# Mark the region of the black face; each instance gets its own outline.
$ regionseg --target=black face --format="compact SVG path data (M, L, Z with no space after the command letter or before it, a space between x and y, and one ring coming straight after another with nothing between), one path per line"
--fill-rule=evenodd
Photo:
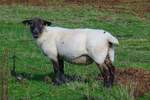
M47 26L51 25L51 22L46 21L39 18L34 18L30 20L25 20L21 22L24 24L26 24L30 26L30 29L32 33L32 35L34 38L38 38L42 33L44 28L44 26L49 25Z

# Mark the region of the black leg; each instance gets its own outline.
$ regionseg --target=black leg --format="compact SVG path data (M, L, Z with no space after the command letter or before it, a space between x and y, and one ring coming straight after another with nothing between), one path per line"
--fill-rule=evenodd
M60 73L61 71L64 75L64 62L63 58L62 58L58 56L58 60L60 68Z
M114 82L115 76L115 68L112 64L111 59L110 61L109 57L107 57L104 63L105 63L109 71L109 84L112 86Z
M111 87L112 83L111 85L110 78L110 73L109 69L106 64L103 64L103 74L104 82L104 86L109 87Z
M52 61L53 65L54 72L55 74L55 82L54 80L55 84L59 84L57 85L70 81L65 77L64 72L64 62L63 57L62 59L59 55L58 57L58 61L56 62L57 61Z
M104 86L109 87L111 87L113 85L115 77L115 68L112 63L109 57L110 56L107 56L104 62L101 66L98 64L97 65L99 68L102 74L104 81ZM101 67L102 67L102 68L101 69Z
M100 70L103 77L104 83L105 88L106 87L110 87L109 78L109 71L107 66L104 62L102 65L97 64L97 65ZM101 69L101 67L102 67L102 68Z
M61 78L60 80L61 74L60 69L59 62L54 61L52 60L53 67L55 75L55 77L54 81L55 85L58 85L62 83Z
M70 81L69 77L65 76L64 71L64 62L63 58L59 57L58 58L58 59L60 67L60 72L62 73L60 79L61 77L61 80L65 83Z
M112 85L113 85L115 78L115 67L113 65L109 65L110 67L109 66L110 77L110 81Z

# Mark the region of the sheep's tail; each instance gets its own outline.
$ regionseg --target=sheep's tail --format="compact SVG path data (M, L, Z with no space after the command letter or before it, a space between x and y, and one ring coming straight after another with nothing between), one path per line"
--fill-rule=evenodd
M106 33L109 44L108 54L111 61L114 62L115 52L115 45L119 45L119 43L118 39L111 35L112 34Z
M108 41L113 44L118 45L119 45L119 42L117 38L108 33L106 33Z
M111 61L114 62L115 52L114 48L115 50L115 48L113 44L109 43L108 55Z

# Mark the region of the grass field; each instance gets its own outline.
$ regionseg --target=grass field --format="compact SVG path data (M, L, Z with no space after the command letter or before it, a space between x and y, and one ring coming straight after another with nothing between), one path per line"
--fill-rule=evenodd
M120 45L116 49L116 59L115 63L116 67L123 68L133 67L136 68L142 68L146 70L150 70L150 13L145 13L142 18L131 13L126 13L122 12L116 13L108 10L104 10L98 9L92 6L88 5L80 6L82 5L73 5L57 6L41 7L25 6L17 5L7 6L1 5L0 8L0 58L0 62L3 64L3 56L5 49L8 49L9 53L7 69L9 70L12 69L13 63L12 57L15 51L16 59L16 69L18 73L24 73L25 76L28 77L20 82L15 80L16 79L9 74L8 77L8 95L10 100L132 100L134 99L132 91L128 92L127 88L123 86L116 85L111 89L104 88L101 81L97 81L96 78L99 72L94 64L86 66L81 66L65 63L65 70L66 74L80 76L87 81L76 81L61 85L62 86L54 86L51 81L45 81L44 77L53 72L51 64L48 58L44 56L36 44L32 39L31 33L29 31L28 27L21 24L21 21L25 19L37 16L43 18L52 22L54 26L58 26L74 28L80 28L78 27L87 28L93 28L104 29L110 32L119 39ZM139 97L140 100L150 100L150 93L146 93L143 97ZM0 65L2 67L4 66Z

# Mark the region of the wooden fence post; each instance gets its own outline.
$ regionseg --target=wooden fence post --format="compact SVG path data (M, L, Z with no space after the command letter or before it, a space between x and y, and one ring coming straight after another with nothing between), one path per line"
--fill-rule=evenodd
M1 88L1 100L8 100L8 72L9 74L8 65L8 49L6 49L5 48L4 53L1 59L2 59L0 65L0 74Z

